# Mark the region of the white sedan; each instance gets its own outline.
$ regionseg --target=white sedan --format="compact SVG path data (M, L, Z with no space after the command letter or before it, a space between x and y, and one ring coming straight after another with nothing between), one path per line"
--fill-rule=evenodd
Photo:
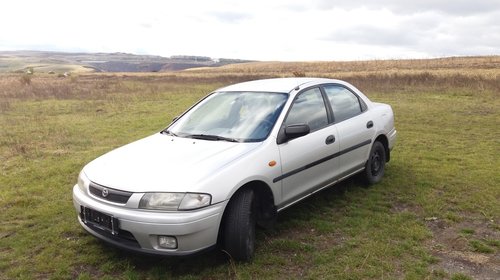
M116 149L92 161L84 167L73 190L73 200L81 226L93 235L115 246L138 252L165 255L186 255L200 252L218 245L235 259L245 261L252 258L255 246L255 225L267 226L273 223L278 212L320 190L355 174L361 174L370 185L382 180L385 165L396 140L393 111L389 105L372 102L354 86L339 80L312 78L284 78L253 81L227 86L208 95L177 118L163 131Z

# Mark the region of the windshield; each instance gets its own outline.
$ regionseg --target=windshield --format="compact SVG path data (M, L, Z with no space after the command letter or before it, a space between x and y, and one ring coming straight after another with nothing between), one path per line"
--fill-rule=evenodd
M261 141L267 138L275 123L289 95L282 93L254 92L216 92L207 97L184 115L171 126L168 128L168 132L181 137L188 137L212 140L223 140L245 142Z

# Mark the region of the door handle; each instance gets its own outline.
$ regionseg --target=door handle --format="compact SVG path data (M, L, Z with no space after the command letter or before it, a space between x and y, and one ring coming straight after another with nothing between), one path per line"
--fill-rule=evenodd
M368 121L366 125L366 126L368 129L373 127L373 121Z
M335 137L333 135L329 135L326 139L325 142L327 145L331 144L335 142Z

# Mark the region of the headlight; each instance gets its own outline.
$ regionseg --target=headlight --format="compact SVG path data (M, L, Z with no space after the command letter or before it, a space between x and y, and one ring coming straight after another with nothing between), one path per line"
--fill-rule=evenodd
M211 201L211 197L209 194L191 193L186 193L186 194L181 202L179 206L179 210L186 210L195 209L203 207L210 205Z
M80 189L84 192L86 192L86 189L89 183L89 180L83 171L81 171L78 177L77 183Z
M139 204L139 208L145 209L162 210L172 211L179 210L189 210L196 209L204 207L209 206L211 202L211 197L209 194L197 193L146 193L141 199Z

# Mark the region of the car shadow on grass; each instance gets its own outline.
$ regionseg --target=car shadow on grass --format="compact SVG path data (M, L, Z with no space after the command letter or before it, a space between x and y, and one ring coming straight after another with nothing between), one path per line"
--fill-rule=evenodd
M129 279L143 278L162 279L166 277L198 277L203 274L226 269L230 263L229 259L222 251L217 249L206 251L190 256L158 256L131 252L112 247L106 243L98 241L102 248L113 262L121 262L114 271L119 275L123 273Z

